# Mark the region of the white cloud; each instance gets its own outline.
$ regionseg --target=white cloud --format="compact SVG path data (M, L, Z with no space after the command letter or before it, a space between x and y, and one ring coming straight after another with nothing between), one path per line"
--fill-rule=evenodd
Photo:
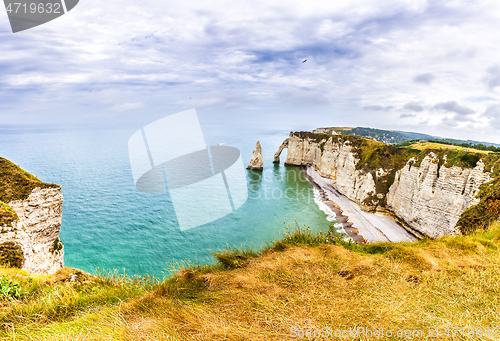
M496 65L493 65L486 70L486 75L484 79L489 89L492 90L499 86L500 86L500 66Z
M488 107L485 111L484 116L488 119L490 124L492 128L496 130L500 129L500 104L496 104Z
M280 115L289 104L301 109L312 124L325 120L305 107L322 105L336 112L351 112L349 125L375 125L380 128L399 129L404 123L407 130L437 129L431 133L475 139L486 137L500 142L498 135L492 128L493 119L481 114L497 102L500 80L498 61L500 50L499 21L500 3L493 1L399 1L395 0L338 2L326 1L247 1L211 0L200 2L164 2L145 0L139 5L129 0L106 2L89 0L81 2L68 14L45 25L15 34L1 33L2 51L0 58L0 117L3 121L15 119L17 113L29 109L35 113L38 106L58 117L78 118L57 113L63 102L66 111L74 106L74 112L92 111L96 108L111 108L115 111L128 111L140 102L144 112L156 112L166 108L193 105L201 107L239 108L250 104L255 108L265 108L270 115ZM0 31L8 32L8 19L0 16ZM414 122L415 112L424 125ZM466 129L466 124L473 124L477 129ZM251 93L269 94L265 96L247 95ZM479 98L491 98L487 101L473 100ZM455 129L448 128L453 120ZM378 111L376 121L372 111Z
M417 115L413 113L404 113L400 115L400 118L412 118L417 117Z
M135 103L125 103L113 106L111 109L115 111L123 112L137 109L143 107L143 103L137 102Z
M368 105L363 107L363 110L376 111L388 111L394 108L393 106L384 106L386 107L379 105Z
M432 73L423 73L418 75L413 78L413 81L417 83L423 83L421 84L431 85L432 83L436 78Z
M316 91L310 90L306 90L290 87L285 87L285 88L278 90L275 95L279 100L285 103L295 105L303 106L307 106L326 105L330 103L329 99L323 93Z
M475 113L474 110L471 109L465 106L460 105L455 101L447 101L449 102L445 102L437 103L434 107L435 109L442 110L447 112L451 112L455 113L460 116L464 116L463 117L471 115Z
M415 102L410 102L406 104L405 104L403 108L405 110L416 112L420 112L424 111L424 107L419 103Z

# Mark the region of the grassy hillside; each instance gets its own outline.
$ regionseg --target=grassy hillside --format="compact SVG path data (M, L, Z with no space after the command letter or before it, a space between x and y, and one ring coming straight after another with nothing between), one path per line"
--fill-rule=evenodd
M45 183L29 173L23 170L15 164L4 158L0 157L0 226L11 223L12 221L17 220L17 216L13 210L8 205L9 202L13 200L22 200L27 198L33 189L37 187L44 188L60 187L58 185Z
M395 144L402 143L409 140L417 139L422 140L432 139L436 138L430 135L417 133L398 131L393 131L385 130L363 127L357 127L350 130L340 130L334 129L339 133L343 135L351 135L369 138L381 142L391 144Z
M438 137L426 134L411 132L399 131L385 130L366 127L330 127L330 129L340 134L358 136L369 138L381 142L391 144L399 144L413 140L436 140L448 143L479 145L480 144L487 146L493 146L500 147L500 144L470 140L464 140L445 138Z
M477 150L479 149L458 146L454 145L450 145L433 142L427 141L423 142L419 142L411 145L411 147L417 149L421 150L430 149L447 149L452 150L465 151L470 153L489 154L491 153L491 151Z
M0 268L5 277L19 282L22 293L19 297L5 296L0 307L0 339L13 340L288 340L315 330L326 332L359 328L358 340L373 339L360 331L372 330L411 331L416 339L427 339L428 330L438 328L441 340L477 340L485 338L469 335L470 330L461 330L452 338L453 329L448 329L449 337L445 335L447 328L473 326L485 334L500 325L500 223L493 223L489 229L478 234L421 241L413 244L388 244L356 245L322 234L314 236L306 230L296 231L258 253L250 250L226 250L215 255L219 261L216 265L182 267L174 276L162 281L151 278L130 278L114 275L92 277L70 269L64 269L54 277L31 276L23 272ZM421 329L425 337L418 336Z

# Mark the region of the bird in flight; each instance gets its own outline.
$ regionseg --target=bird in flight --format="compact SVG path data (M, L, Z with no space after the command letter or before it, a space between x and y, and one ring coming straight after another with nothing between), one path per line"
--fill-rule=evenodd
M308 60L306 59L301 62L304 63Z

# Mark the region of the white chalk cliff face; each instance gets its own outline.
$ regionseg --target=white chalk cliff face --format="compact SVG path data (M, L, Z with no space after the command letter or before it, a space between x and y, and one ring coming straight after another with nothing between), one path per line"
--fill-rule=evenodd
M356 166L359 160L353 152L350 141L334 142L332 138L325 141L318 142L309 138L304 138L291 134L288 140L288 150L285 165L312 166L323 176L334 180L335 185L339 191L351 200L363 206L363 202L371 195L376 195L375 183L371 173L366 173L361 170L356 170ZM324 143L322 152L320 145Z
M15 200L8 203L18 216L19 220L14 222L10 225L0 227L0 245L7 242L11 242L21 247L24 258L22 269L32 273L47 274L51 274L64 267L64 248L62 244L58 239L61 225L63 197L60 188L47 188L45 189L35 188L26 200Z
M396 176L387 196L387 206L411 227L432 238L461 233L456 227L457 222L464 211L471 206L477 204L480 200L476 196L479 191L479 186L492 180L488 173L484 173L484 164L480 160L474 169L470 169L453 166L449 168L443 165L438 169L438 158L433 152L424 158L419 167L412 167L414 160L410 160L403 169L397 171Z
M432 238L459 233L456 224L461 214L471 206L477 204L479 200L476 196L479 191L479 186L491 180L489 173L484 172L484 164L480 161L474 169L465 169L455 166L448 168L443 165L438 169L437 156L432 153L425 158L419 167L412 166L415 160L409 160L404 168L399 170L381 168L368 172L361 169L356 169L359 159L350 142L336 136L318 141L310 137L302 137L291 133L289 138L283 143L274 159L279 161L279 154L283 148L288 148L286 165L313 166L323 176L334 180L334 185L340 192L363 208L369 210L385 211L389 210L413 229ZM391 172L396 172L394 183L390 186L388 193L377 193L376 181L382 179Z

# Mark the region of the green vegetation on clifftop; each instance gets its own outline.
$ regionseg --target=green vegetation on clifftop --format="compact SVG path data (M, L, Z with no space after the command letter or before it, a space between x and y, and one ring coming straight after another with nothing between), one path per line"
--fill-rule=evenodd
M0 201L0 226L11 225L12 222L18 220L18 217L16 213L9 205L5 203Z
M32 190L38 187L43 189L46 188L59 188L60 186L53 184L44 183L31 174L23 170L18 166L4 158L0 157L0 201L7 203L13 200L22 200L27 199Z
M498 220L500 216L500 161L486 158L487 170L493 170L492 176L494 180L481 186L478 196L480 200L479 204L472 206L465 211L460 218L457 224L460 228L461 232L465 234L473 232L479 229L483 229L488 226L494 221Z
M59 188L60 186L53 184L44 183L37 178L19 167L5 158L0 157L0 226L2 226L18 219L17 215L8 205L9 202L15 200L25 200L33 190L38 187L42 189L47 188Z

